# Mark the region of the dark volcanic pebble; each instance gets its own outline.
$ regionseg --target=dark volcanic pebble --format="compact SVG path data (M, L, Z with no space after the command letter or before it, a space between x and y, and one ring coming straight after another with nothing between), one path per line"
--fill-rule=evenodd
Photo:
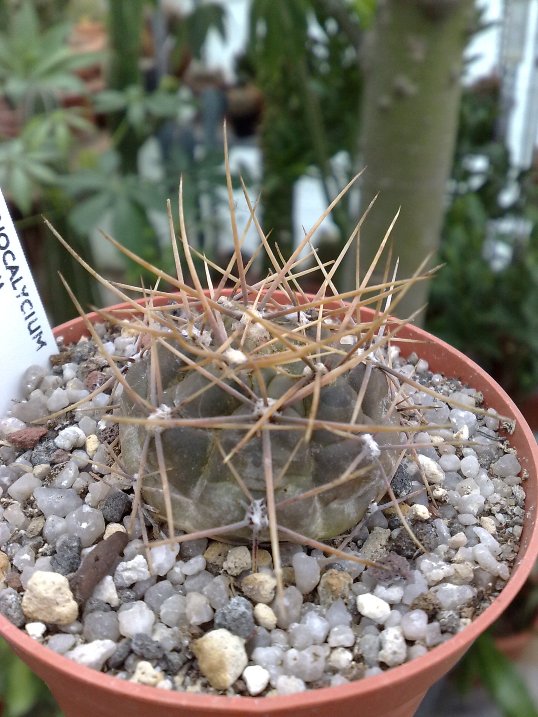
M163 649L161 645L146 634L144 633L136 633L131 640L131 649L135 654L144 659L149 660L160 659L163 655Z
M172 651L165 654L163 660L162 660L164 668L171 674L176 674L187 661L189 659L185 651L181 652Z
M7 619L17 627L24 627L26 620L21 605L21 596L12 588L6 588L0 592L0 613Z
M124 493L120 491L116 491L107 496L100 508L105 520L110 523L119 523L122 519L129 511L131 506L131 502L128 496Z
M120 669L123 665L128 656L131 652L131 640L127 638L120 641L117 645L116 649L107 662L107 667L110 669Z
M244 638L249 637L254 630L255 624L254 625L253 609L251 604L245 597L237 596L230 599L228 603L223 607L217 610L214 617L214 624L215 628L223 628L228 630L232 633Z
M66 576L76 571L81 563L81 551L82 547L80 537L72 535L61 535L56 544L56 552L51 559L51 567L54 571Z
M39 443L33 450L30 459L33 466L51 463L53 455L57 452L58 449L52 438L47 438Z

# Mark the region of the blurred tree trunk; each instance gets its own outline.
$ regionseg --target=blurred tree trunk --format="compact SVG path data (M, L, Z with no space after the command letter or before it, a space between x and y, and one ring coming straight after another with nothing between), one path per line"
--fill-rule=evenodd
M108 77L108 88L123 91L130 86L141 84L141 75L139 66L141 47L144 0L109 0L108 23L109 32L110 54ZM123 114L112 116L111 123L112 129L117 132L117 142L116 146L120 155L123 171L130 172L136 172L139 141L133 129L127 126Z
M437 251L456 136L460 98L463 55L473 16L474 1L468 0L379 0L376 20L365 50L365 92L361 130L362 159L366 169L361 187L361 206L366 207L378 190L380 195L361 232L361 274L371 261L392 219L401 205L401 213L393 233L394 253L400 259L399 278L409 277L428 254ZM427 282L420 282L405 298L394 313L405 317L426 303L428 289ZM378 281L383 270L382 265L371 283ZM348 276L348 283L355 280Z

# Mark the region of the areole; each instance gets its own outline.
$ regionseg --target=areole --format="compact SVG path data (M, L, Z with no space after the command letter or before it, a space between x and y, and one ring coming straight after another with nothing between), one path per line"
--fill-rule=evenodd
M404 326L394 343L400 342L404 353L415 351L428 362L433 370L458 379L482 392L485 405L516 419L516 428L509 441L517 451L522 468L529 474L526 483L526 517L518 561L506 586L493 604L460 633L423 656L378 675L337 687L310 690L294 695L258 698L220 696L161 690L125 681L81 666L51 651L31 638L4 618L0 616L0 635L5 638L15 651L49 686L66 717L116 717L119 713L133 717L179 717L213 715L261 715L272 717L289 713L297 717L321 717L342 711L351 716L367 714L371 717L412 717L428 688L451 668L483 631L501 615L523 585L538 555L538 526L536 518L538 495L538 446L522 415L507 394L479 367L460 352L422 330L412 326ZM84 323L81 318L56 327L55 336L63 336L66 342L76 341L84 332ZM94 321L98 315L90 313L89 318ZM365 317L372 315L365 309Z

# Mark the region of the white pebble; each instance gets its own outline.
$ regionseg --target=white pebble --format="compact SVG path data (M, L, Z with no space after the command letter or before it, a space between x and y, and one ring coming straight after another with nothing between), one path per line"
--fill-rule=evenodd
M312 591L318 585L320 578L320 567L318 561L313 557L309 556L299 550L293 556L292 561L292 565L294 569L296 586L300 590L302 594L306 594Z
M397 604L401 602L403 595L403 586L398 585L394 585L386 587L380 584L375 587L373 594L377 597L385 601L392 604Z
M478 474L480 469L480 465L476 456L472 455L468 455L461 460L460 470L463 475L468 478L476 478Z
M459 431L466 427L469 436L473 435L477 427L478 423L476 415L469 411L458 409L450 410L449 419L454 428Z
M341 625L349 626L352 621L352 617L348 610L344 601L340 597L330 605L326 611L325 616L329 623L330 628Z
M206 559L201 555L196 555L190 559L182 565L182 570L185 575L190 576L195 575L205 569L206 565Z
M337 647L336 649L332 650L329 656L328 661L329 666L335 670L341 671L345 670L350 666L353 659L353 655L351 651L348 650L343 647Z
M367 593L362 595L357 596L356 600L357 608L360 614L378 623L383 623L388 617L391 611L389 603L382 599L377 597L371 593Z
M83 547L90 547L98 538L102 536L105 530L105 522L101 511L84 504L75 510L67 514L65 524L66 532L79 537Z
M406 605L410 605L417 596L428 590L428 585L425 577L418 569L411 572L412 577L408 580L407 584L404 588L404 592L402 602Z
M54 440L55 445L59 448L68 451L72 450L74 447L81 448L85 445L86 437L85 433L77 426L69 426L59 432L57 437Z
M270 676L269 672L264 668L259 665L248 665L243 671L242 676L245 682L248 691L251 696L259 695L268 685Z
M47 629L46 625L42 622L28 622L25 626L25 630L30 637L37 640L41 639L44 635Z
M343 625L337 625L331 629L327 641L330 647L351 647L355 641L355 636L351 627Z
M475 590L468 585L457 585L450 583L445 583L431 588L431 592L436 596L440 603L442 609L449 610L458 608L471 602L475 595Z
M155 621L155 615L151 609L142 601L136 601L131 603L127 603L125 608L118 612L119 631L125 637L133 637L138 633L142 633L150 635Z
M418 460L427 480L431 484L438 484L443 482L445 477L445 473L439 464L431 458L422 454L418 454Z
M284 670L289 674L298 677L306 682L313 682L321 679L324 673L326 658L328 654L328 646L324 645L313 645L301 650L291 648L284 654L283 663Z
M25 473L10 486L7 491L8 495L18 502L23 502L29 498L33 493L35 489L41 486L41 481L31 473Z
M111 640L106 639L104 640L95 640L89 643L82 644L65 653L65 656L77 663L96 670L101 670L107 659L112 656L116 648L116 643Z
M498 570L499 564L486 545L482 543L480 543L473 547L473 556L475 560L482 569L494 575L498 575Z
M446 472L456 472L459 470L461 462L458 456L454 454L445 454L440 457L439 462L440 467Z
M402 664L405 661L407 653L407 646L400 626L387 628L380 633L380 642L381 648L379 654L379 661L390 667Z
M114 577L114 581L117 587L122 588L128 587L139 581L148 579L150 576L149 568L145 557L141 555L136 555L132 560L120 562L116 569Z
M52 414L68 406L70 402L67 393L64 389L60 388L56 388L51 394L46 402L47 408Z
M78 494L72 489L49 488L44 486L38 487L34 490L34 496L38 507L47 519L51 516L57 516L63 518L76 509L82 504L82 500Z
M405 639L413 641L424 640L426 633L426 627L428 623L428 615L422 610L412 610L402 616L401 623L401 628Z
M304 681L300 678L289 675L280 675L276 680L275 686L278 695L289 695L306 691L306 686Z
M162 545L150 549L150 558L153 572L159 576L164 576L175 564L179 549L179 545Z
M329 631L329 624L327 620L316 612L312 610L307 612L301 621L301 624L307 628L312 638L313 643L320 644L324 642Z
M121 602L116 589L112 576L107 575L98 583L91 596L108 604L112 607L118 607Z
M210 621L213 617L214 613L207 597L200 593L193 591L186 594L186 615L188 622L192 625L200 625Z
M483 527L473 526L472 531L476 534L480 541L480 542L484 544L493 555L498 555L501 551L501 547L499 543L488 530Z
M521 465L513 453L508 453L504 455L491 465L491 469L496 476L505 477L516 475L518 475L521 469Z

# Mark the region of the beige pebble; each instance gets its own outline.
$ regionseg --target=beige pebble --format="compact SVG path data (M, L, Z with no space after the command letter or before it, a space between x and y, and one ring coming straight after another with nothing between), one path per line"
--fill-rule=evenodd
M122 524L116 523L109 523L106 527L105 531L103 535L103 540L105 540L113 534L117 532L122 532L127 533L126 528Z
M218 541L211 541L203 555L207 563L214 565L222 569L223 564L230 549L230 546Z
M160 671L154 668L152 664L148 661L142 660L137 663L133 676L129 681L145 685L155 686L163 680L164 674Z
M272 557L271 553L265 549L258 549L256 556L256 564L258 569L263 567L272 568L273 564Z
M426 506L419 504L413 504L409 513L409 517L416 520L425 521L430 518L430 512Z
M51 466L48 462L43 464L37 464L33 469L32 473L36 478L43 479L47 477L51 472Z
M480 519L481 528L482 526L486 531L492 535L494 535L497 531L495 520L489 516L482 516Z
M192 650L198 661L200 671L208 680L213 688L220 690L225 690L233 684L242 673L247 664L248 660L244 645L245 641L241 638L225 629L216 629L207 633L202 637L194 641L192 645Z
M273 575L266 573L252 573L244 578L241 582L241 588L245 596L257 603L263 603L270 604L274 598L277 581Z
M92 435L87 436L85 443L85 450L91 460L93 458L100 444L98 437L94 434L90 434Z
M258 625L268 630L273 630L277 624L277 616L271 607L263 603L257 603L254 608L254 617Z
M6 553L0 551L0 582L4 581L9 571L10 567L10 562L9 558Z
M340 598L344 599L348 598L353 580L351 576L348 572L334 569L328 569L321 577L317 590L321 604L326 606Z
M251 569L251 554L249 549L245 546L238 546L230 549L223 563L223 569L229 574L236 577L246 570Z
M67 625L78 618L78 606L73 596L66 577L55 572L36 571L29 579L25 593L22 599L22 607L25 617L31 621L39 621L59 625Z

